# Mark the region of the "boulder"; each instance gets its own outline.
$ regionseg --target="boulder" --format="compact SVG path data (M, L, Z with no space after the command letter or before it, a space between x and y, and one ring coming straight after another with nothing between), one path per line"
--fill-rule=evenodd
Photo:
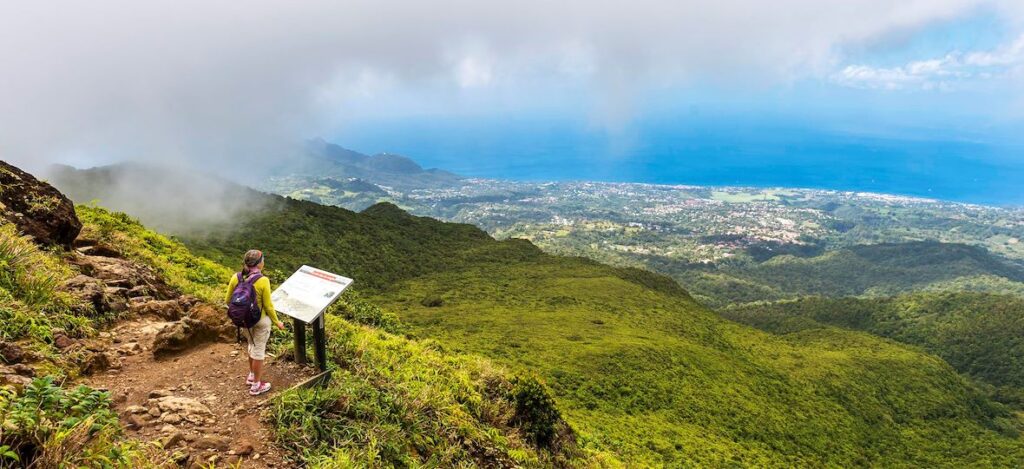
M74 344L74 340L62 333L54 333L53 340L54 345L59 349L65 349L69 347Z
M32 382L32 378L20 374L14 369L8 366L0 365L0 386L12 386L20 390Z
M185 294L187 295L182 295L176 299L181 306L184 311L189 312L196 306L202 304L202 300L194 296Z
M165 423L172 424L177 424L181 423L183 419L180 415L173 413L165 413L160 416L160 421Z
M120 293L120 289L109 289L100 281L88 275L79 274L57 287L60 291L69 293L83 303L90 306L98 313L119 312L126 310L128 306L126 297Z
M35 377L36 373L35 369L27 364L12 364L10 368L14 370L16 374L23 376L30 377Z
M223 341L230 342L236 340L237 329L229 320L224 309L215 307L206 303L199 303L191 307L189 317L202 322L209 328L217 333L218 337Z
M165 448L171 448L176 446L184 440L184 435L180 431L176 431L166 436L162 441L162 446Z
M49 184L38 180L33 176L5 162L0 160L0 216L15 224L21 232L31 237L38 243L45 245L54 245L69 249L83 227L76 215L73 202Z
M105 353L101 352L89 352L87 351L81 362L80 367L82 374L87 375L92 375L106 370L110 368L111 364L109 356Z
M166 396L154 400L160 411L170 413L175 413L182 416L199 416L204 417L213 415L211 411L208 407L197 400L191 398L178 396Z
M159 300L168 300L178 296L174 289L167 285L159 275L150 268L138 263L124 259L100 256L84 255L76 255L70 262L79 267L82 274L100 280L107 289L106 294L115 294L124 298L126 303L133 290L137 293L144 290L151 296Z
M78 238L72 243L75 250L82 254L94 256L112 257L117 258L122 258L123 254L118 249L97 240L90 239Z
M192 446L197 449L207 449L222 452L227 451L231 442L229 438L223 436L209 435L197 440Z
M170 324L165 327L155 336L152 349L155 358L162 358L186 350L200 344L217 341L219 335L218 331L202 321L191 317L187 317L179 321Z
M9 364L14 364L22 362L25 358L25 353L23 349L16 344L0 340L0 361Z
M148 393L148 399L159 399L164 397L168 397L173 395L172 391L166 390L153 390Z
M175 321L180 319L185 311L177 300L153 300L142 303L131 303L130 310L134 313L140 316L148 316L155 317L170 321Z

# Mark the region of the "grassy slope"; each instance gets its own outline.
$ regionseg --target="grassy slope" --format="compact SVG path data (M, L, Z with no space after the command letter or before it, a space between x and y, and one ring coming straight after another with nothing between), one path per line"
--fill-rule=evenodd
M947 293L919 293L887 298L833 298L810 297L788 302L755 304L725 309L722 314L735 320L766 330L783 334L831 325L870 333L920 347L943 358L962 373L995 387L994 394L1018 406L1024 403L1024 323L1024 299L1015 296L978 293Z
M59 358L52 344L54 327L64 329L70 336L81 337L93 333L96 325L104 319L89 313L94 313L69 295L55 291L60 284L74 276L75 272L64 263L59 252L41 249L29 238L21 236L14 225L0 222L0 341L22 341L24 345L49 358Z
M1024 268L1006 261L980 247L936 242L911 242L857 246L835 250L815 257L777 256L764 262L718 268L698 266L676 266L659 259L648 259L654 269L670 273L693 290L696 296L708 304L715 306L764 300L788 299L806 295L843 296L868 295L892 295L912 291L940 289L950 291L1004 291L1024 294Z
M581 452L546 391L530 374L514 374L484 358L439 352L435 346L331 316L327 325L335 371L328 388L285 393L273 402L272 417L281 444L312 467L396 467L477 465L534 466L597 464L609 457L593 451ZM217 302L231 269L194 254L180 242L152 232L128 216L98 208L78 206L79 217L86 223L86 234L122 248L130 258L151 266L166 277L175 287ZM333 312L371 323L395 324L380 319L387 314L351 295ZM289 339L277 337L277 344L289 344Z
M1009 413L988 401L940 359L860 333L827 328L778 337L720 319L663 278L632 270L614 269L579 259L551 257L522 241L496 242L472 227L410 217L388 206L375 206L363 214L296 201L280 201L274 209L240 227L186 242L199 251L229 264L249 246L266 249L270 262L285 272L303 262L353 276L364 293L398 312L417 334L436 338L447 348L489 356L516 368L540 372L555 392L560 406L591 448L609 449L629 461L646 464L848 465L861 464L900 465L1014 465L1024 461L1024 444L1010 429Z
M1020 442L1000 437L985 429L995 412L942 361L862 334L823 329L781 339L720 320L692 302L644 289L596 270L588 272L556 263L516 267L497 265L406 281L380 297L420 331L462 351L478 352L544 375L573 423L604 447L635 461L649 463L721 464L733 459L752 465L898 463L937 464L943 461L929 456L953 448L965 449L955 439L919 437L922 432L934 437L956 428L984 447L960 463L971 461L997 446L1016 447ZM420 305L419 297L443 292L444 306L430 308ZM501 285L488 283L487 278L504 278Z

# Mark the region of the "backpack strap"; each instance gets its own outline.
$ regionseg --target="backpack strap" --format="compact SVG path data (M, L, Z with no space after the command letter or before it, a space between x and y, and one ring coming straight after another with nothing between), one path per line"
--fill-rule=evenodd
M258 272L247 277L244 277L242 271L237 274L239 285L243 282L247 282L253 284L258 280L263 277L261 273Z

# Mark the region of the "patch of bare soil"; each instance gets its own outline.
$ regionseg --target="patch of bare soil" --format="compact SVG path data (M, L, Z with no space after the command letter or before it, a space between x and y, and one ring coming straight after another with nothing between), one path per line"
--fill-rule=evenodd
M85 379L87 385L109 390L129 436L143 441L161 441L168 457L182 467L232 467L236 464L249 468L278 468L295 466L285 460L283 452L275 446L269 426L262 421L265 411L274 395L314 374L312 369L270 357L265 361L264 378L272 383L272 390L260 396L250 396L245 382L248 366L245 345L219 342L200 344L168 357L156 359L151 348L160 331L175 325L157 318L143 318L118 324L113 330L102 334L101 340L107 343L107 355L111 360L111 369Z

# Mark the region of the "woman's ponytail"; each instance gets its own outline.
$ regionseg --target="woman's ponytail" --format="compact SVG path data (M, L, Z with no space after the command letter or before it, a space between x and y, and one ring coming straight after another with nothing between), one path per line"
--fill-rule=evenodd
M243 276L247 276L263 261L263 253L259 250L252 249L246 252L243 258L242 272Z

